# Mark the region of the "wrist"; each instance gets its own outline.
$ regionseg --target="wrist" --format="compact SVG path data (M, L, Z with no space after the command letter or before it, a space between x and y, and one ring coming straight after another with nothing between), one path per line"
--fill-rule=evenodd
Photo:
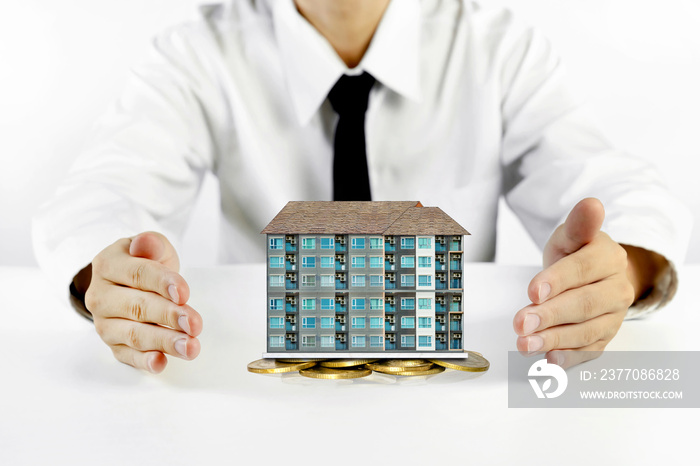
M668 268L668 261L658 253L630 245L620 244L627 251L627 276L635 291L635 303L651 294L659 280Z

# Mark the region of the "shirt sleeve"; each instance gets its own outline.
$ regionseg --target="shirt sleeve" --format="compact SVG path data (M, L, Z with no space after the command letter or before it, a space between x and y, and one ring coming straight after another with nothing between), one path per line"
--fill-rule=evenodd
M177 246L206 170L212 170L217 152L215 130L210 123L214 118L208 112L217 111L216 104L204 106L204 102L216 101L217 86L212 80L209 66L197 51L197 37L186 24L163 32L152 41L149 61L133 69L122 95L94 125L84 149L52 198L40 208L33 220L33 239L36 256L41 267L49 276L55 291L67 302L69 287L75 274L91 262L95 255L118 239L151 230L163 233Z
M677 266L683 263L690 236L692 218L687 208L670 193L659 173L651 163L614 148L595 127L582 100L567 90L564 67L542 35L535 31L530 30L511 39L501 70L503 127L502 161L505 171L504 195L506 200L541 249L555 228L564 221L569 212L577 202L586 197L596 197L602 201L606 212L603 230L619 243L643 248L663 255L671 265L650 295L630 308L628 317L635 317L663 306L672 298L678 283Z

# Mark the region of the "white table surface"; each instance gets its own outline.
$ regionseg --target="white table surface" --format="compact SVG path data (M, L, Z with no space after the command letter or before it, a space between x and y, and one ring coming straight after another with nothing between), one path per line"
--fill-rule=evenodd
M465 268L465 347L485 354L492 368L480 378L453 371L424 379L390 377L349 381L327 381L247 373L246 364L260 358L265 346L265 272L262 265L185 270L183 274L191 285L191 303L204 317L201 355L192 363L171 358L166 372L154 377L116 362L89 323L50 296L44 277L37 269L0 267L2 351L0 371L0 465L59 464L252 464L528 464L697 464L697 409L513 409L507 407L507 352L515 349L512 315L527 303L525 288L535 268L468 263ZM688 266L682 271L680 291L673 303L649 319L625 322L608 350L700 350L698 301L690 297L700 283L700 266Z

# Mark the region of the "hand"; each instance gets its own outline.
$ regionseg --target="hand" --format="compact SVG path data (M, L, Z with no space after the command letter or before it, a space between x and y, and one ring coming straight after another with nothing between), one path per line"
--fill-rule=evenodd
M194 359L200 352L200 342L195 338L202 331L202 317L186 303L189 298L189 288L183 277L178 274L179 260L176 251L165 237L157 233L147 232L134 237L121 239L106 248L95 257L91 265L92 275L85 297L86 307L92 314L96 330L104 342L111 348L116 359L126 364L155 373L161 373L167 364L166 354L189 360Z
M559 226L552 235L544 250L544 269L533 278L528 287L528 295L533 304L517 312L513 321L515 331L518 335L517 349L526 355L546 352L548 361L564 367L569 367L596 357L607 345L618 331L629 307L645 288L641 283L633 283L628 276L638 278L628 266L626 249L600 230L605 216L602 204L596 199L589 198L581 201L572 209L564 224Z

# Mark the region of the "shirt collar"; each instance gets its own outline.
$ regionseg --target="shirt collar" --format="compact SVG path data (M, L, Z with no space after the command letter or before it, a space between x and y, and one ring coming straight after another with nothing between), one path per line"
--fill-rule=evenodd
M419 77L420 7L417 0L391 1L385 12L366 53L356 68L349 69L340 58L330 44L296 9L293 0L278 0L273 3L273 20L290 94L300 126L306 125L322 104L333 86L342 74L358 74L365 70L373 75L381 84L414 101L419 101L421 97Z

